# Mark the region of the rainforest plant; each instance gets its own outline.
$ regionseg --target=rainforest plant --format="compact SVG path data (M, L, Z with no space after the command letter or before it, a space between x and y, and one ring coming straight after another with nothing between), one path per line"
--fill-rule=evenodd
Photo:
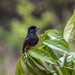
M69 41L74 41L75 35L75 10L74 13L70 19L68 21L64 30L63 35L63 36L56 30L50 30L44 31L46 32L41 35L39 35L39 40L38 44L34 47L31 47L28 51L28 53L24 54L22 54L20 58L19 58L17 62L15 71L15 75L75 75L75 52L70 52L69 44L68 46Z

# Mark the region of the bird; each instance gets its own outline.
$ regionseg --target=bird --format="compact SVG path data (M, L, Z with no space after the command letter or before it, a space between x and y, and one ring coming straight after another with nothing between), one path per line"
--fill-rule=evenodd
M39 28L40 30L40 28L34 25L30 25L32 26L29 26L28 31L28 33L24 41L22 51L23 49L23 53L27 53L27 52L30 48L31 47L35 46L38 42L39 40L39 39L36 33Z

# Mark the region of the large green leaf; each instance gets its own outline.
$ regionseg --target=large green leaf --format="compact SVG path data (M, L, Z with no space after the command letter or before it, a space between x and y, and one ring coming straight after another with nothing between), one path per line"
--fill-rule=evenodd
M50 33L49 31L47 35L50 37L51 37L52 40L56 40L55 39L63 43L67 46L69 47L68 43L65 41L61 34L59 34L57 30L51 30Z
M54 64L54 61L50 54L51 53L49 53L46 51L45 50L33 47L29 49L28 52L30 55L38 59L40 59L44 61L48 62L52 64Z
M61 41L55 40L45 40L43 43L49 47L53 49L57 50L68 53L69 52L69 48L63 43Z
M74 39L75 33L75 10L74 13L70 19L68 21L66 25L64 30L64 34L62 35L64 35L64 39L68 42L68 41L72 41Z

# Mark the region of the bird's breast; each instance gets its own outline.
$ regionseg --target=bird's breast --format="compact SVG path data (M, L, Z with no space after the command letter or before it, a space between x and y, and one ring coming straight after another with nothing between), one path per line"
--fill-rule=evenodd
M34 46L38 43L38 36L36 35L37 36L34 35L32 36L31 36L29 41L29 45Z

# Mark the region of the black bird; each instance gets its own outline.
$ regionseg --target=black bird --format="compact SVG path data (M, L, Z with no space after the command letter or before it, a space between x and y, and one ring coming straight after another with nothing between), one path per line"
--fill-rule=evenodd
M27 36L24 41L22 51L23 49L23 54L25 52L26 54L26 52L30 47L34 46L38 43L38 39L39 41L37 34L36 36L36 31L40 28L35 26L36 25L32 25L28 28L28 32Z

